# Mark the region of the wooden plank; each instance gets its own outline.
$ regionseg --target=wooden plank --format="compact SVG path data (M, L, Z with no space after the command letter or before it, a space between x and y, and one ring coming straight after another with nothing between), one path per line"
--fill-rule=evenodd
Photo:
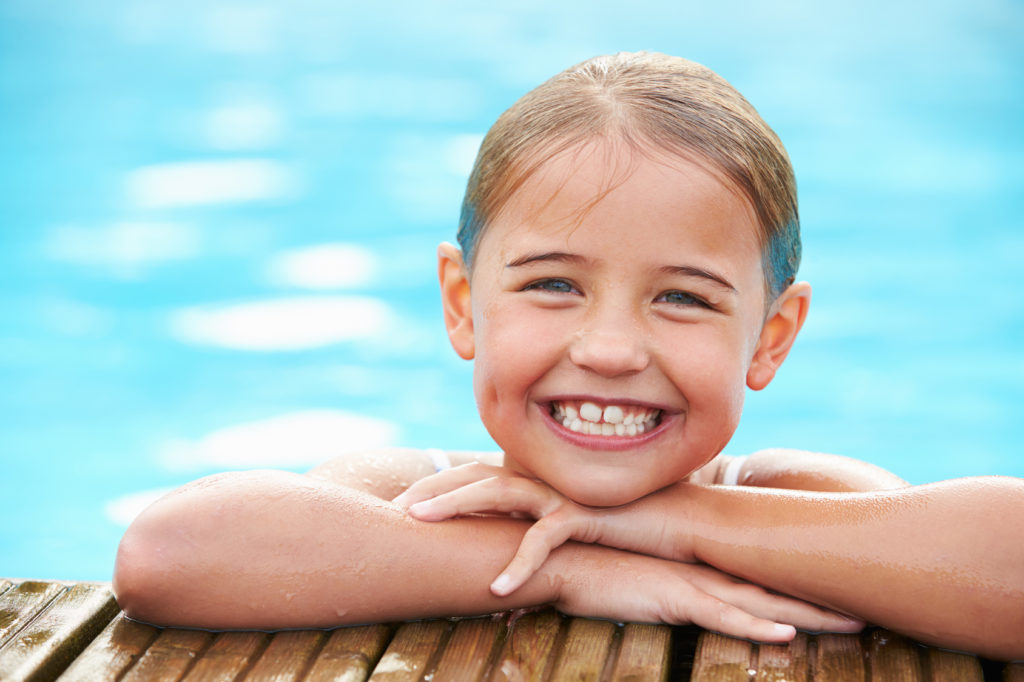
M813 665L815 682L866 682L867 672L864 660L864 652L858 635L825 634L814 637L816 652Z
M451 623L436 620L408 623L399 628L387 649L375 668L370 678L371 682L417 682L433 671L427 669L451 628Z
M64 592L67 588L63 585L51 582L37 581L25 581L12 587L0 595L0 646L2 646L49 604L56 596Z
M122 613L115 617L100 634L82 653L63 674L61 678L62 682L92 682L96 680L116 679L138 661L160 632L158 628L127 619Z
M366 679L380 658L391 637L392 628L386 625L371 625L367 626L341 628L331 632L328 639L305 679L305 682L327 682L333 680L360 682Z
M273 634L268 645L245 678L247 682L289 682L300 679L303 674L312 664L314 657L318 654L327 635L326 631L316 630L299 630L297 631L284 631Z
M750 642L708 631L702 633L698 642L691 680L698 682L747 682L751 677L755 652Z
M927 667L930 672L929 679L933 682L983 682L984 676L980 663L976 656L929 647L926 651Z
M921 648L900 635L886 630L877 629L866 634L865 648L870 675L873 680L883 680L895 682L918 682L925 679L921 668L920 655Z
M1024 682L1024 662L1007 663L1003 670L1003 682Z
M552 680L597 680L602 672L611 649L617 626L610 622L580 618L573 618L570 622L560 651L551 676Z
M546 609L542 611L528 613L513 619L501 651L496 659L490 679L493 682L540 682L548 678L545 673L551 667L554 657L554 650L564 619L555 609Z
M766 682L778 680L808 680L810 671L810 664L808 654L809 636L799 631L795 638L787 645L774 645L762 644L758 646L755 665L756 673L755 679L761 682Z
M622 643L610 677L613 682L625 682L629 680L668 680L671 643L671 628L663 625L639 624L626 624L623 629Z
M0 579L0 595L9 589L15 585L11 580L5 579Z
M121 682L148 682L156 680L178 680L187 672L214 638L214 633L206 631L171 628L162 630L135 665L129 669Z
M504 622L490 618L476 618L458 621L442 653L433 679L457 682L475 682L482 679L494 651L503 641L506 629Z
M0 679L10 680L51 679L63 671L117 614L118 609L108 586L99 584L78 584L64 591L30 622L19 630L0 650Z
M204 650L199 658L184 678L187 682L211 682L236 679L240 673L250 666L262 652L271 636L267 633L239 631L218 633L208 648Z

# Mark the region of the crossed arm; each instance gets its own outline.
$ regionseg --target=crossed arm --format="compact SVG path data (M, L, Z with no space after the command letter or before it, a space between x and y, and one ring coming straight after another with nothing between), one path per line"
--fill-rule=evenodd
M433 470L417 453L377 453L366 457L341 459L317 469L308 476L272 471L223 474L196 481L158 501L137 518L121 540L113 584L120 605L133 618L161 624L219 628L277 628L326 626L444 616L482 614L549 603L570 614L636 621L676 623L694 622L713 629L765 641L786 641L794 636L793 626L814 630L857 631L863 623L790 597L777 595L705 565L689 564L599 545L569 542L553 550L543 566L510 595L494 595L488 584L514 554L532 522L522 519L469 517L436 524L417 520L390 499Z
M596 543L683 562L701 562L767 587L900 631L926 642L1005 659L1024 657L1024 509L1024 480L1000 477L970 478L907 488L879 473L876 492L813 492L757 487L758 482L838 491L862 474L871 479L873 472L851 464L849 475L802 474L799 466L778 466L765 456L746 467L747 486L707 486L681 482L624 507L609 509L581 508L539 482L480 466L458 469L420 481L397 500L419 518L431 521L483 510L525 513L536 519L514 559L491 586L497 594L513 594L522 578L543 563L547 550L568 539Z
M487 588L512 558L532 525L527 519L470 516L435 524L412 518L403 507L446 477L430 476L397 503L389 500L434 470L421 458L397 458L419 464L382 470L379 457L338 460L305 476L272 471L225 474L197 481L155 503L131 525L119 550L113 585L121 606L134 618L162 624L222 628L314 627L439 616L479 614L551 603L567 613L632 621L687 622L767 642L791 639L794 626L814 630L856 631L861 623L801 601L806 600L875 622L933 643L1005 659L1024 657L1024 542L1019 529L1024 518L1024 481L1001 478L966 479L925 486L849 494L799 492L755 487L760 482L830 490L902 485L896 478L842 458L815 458L814 475L804 476L797 456L753 456L740 479L748 486L714 486L717 466L620 510L569 510L598 518L598 535L560 544L518 588L500 595ZM737 576L801 599L774 594L732 577ZM463 508L435 511L436 518L469 512ZM514 501L507 506L529 511L527 502Z

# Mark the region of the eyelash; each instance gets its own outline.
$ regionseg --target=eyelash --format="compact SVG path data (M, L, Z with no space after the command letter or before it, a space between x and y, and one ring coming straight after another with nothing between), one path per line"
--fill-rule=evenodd
M553 293L564 293L577 294L581 292L570 282L564 279L552 278L547 278L532 282L523 287L522 291L538 290ZM556 289L551 285L562 285L567 288Z
M665 292L657 297L655 301L663 301L670 304L682 307L697 306L703 308L711 309L712 307L707 301L691 293L677 290L673 290ZM687 302L673 302L668 300L668 296L677 295L687 298Z
M700 297L688 292L676 290L671 290L660 294L654 302L663 302L673 306L686 307L695 306L712 310L713 306ZM532 282L523 287L522 291L536 290L558 294L580 294L579 290L570 282L564 279L554 278L547 278ZM672 296L679 296L684 297L686 301L672 301L668 298Z

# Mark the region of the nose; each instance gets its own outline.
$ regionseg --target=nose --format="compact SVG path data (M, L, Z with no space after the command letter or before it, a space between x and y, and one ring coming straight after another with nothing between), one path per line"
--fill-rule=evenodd
M569 350L569 358L576 365L608 378L638 373L645 369L650 363L650 358L643 341L641 332L630 325L617 328L606 326L594 329L588 329L578 332Z

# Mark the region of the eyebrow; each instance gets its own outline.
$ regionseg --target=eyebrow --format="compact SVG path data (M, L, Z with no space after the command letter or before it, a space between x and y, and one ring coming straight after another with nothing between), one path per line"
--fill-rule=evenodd
M703 278L732 293L738 293L738 290L726 279L712 272L699 268L691 266L663 266L660 270L669 274Z
M527 254L506 263L505 268L513 268L525 266L535 263L546 262L571 263L575 264L586 263L588 259L581 255L558 251ZM702 278L731 293L738 293L737 289L725 278L714 273L694 266L664 266L658 269L666 274Z
M541 262L578 263L584 263L588 260L581 255L564 252L545 252L541 253L526 254L507 263L504 267L509 268L520 267L534 263Z

